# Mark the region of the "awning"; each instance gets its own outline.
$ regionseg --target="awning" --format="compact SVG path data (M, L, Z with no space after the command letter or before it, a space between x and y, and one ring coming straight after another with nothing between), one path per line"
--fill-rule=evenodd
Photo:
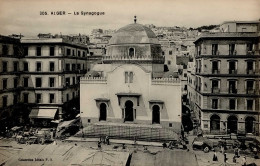
M53 120L50 122L55 123L60 123L62 121L60 120Z
M66 121L64 121L59 124L58 127L60 129L64 127L68 127L72 125L75 125L79 120L79 118L77 118L72 120Z
M164 101L160 100L151 100L148 102L153 103L164 103Z
M109 101L111 99L103 98L97 98L94 100L99 101Z
M32 109L31 113L29 114L29 118L41 118L50 119L54 119L54 117L57 111L57 109L45 109L41 108L43 109L37 108L39 109Z
M125 96L129 97L129 96L133 97L131 96L135 97L138 97L142 95L139 93L118 93L115 95L120 96Z

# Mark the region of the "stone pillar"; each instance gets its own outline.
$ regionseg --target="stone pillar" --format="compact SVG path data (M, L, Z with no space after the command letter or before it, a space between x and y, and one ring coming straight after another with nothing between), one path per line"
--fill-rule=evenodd
M202 129L204 134L210 133L210 120L204 119L201 121L201 129Z
M63 118L63 114L64 114L62 110L62 107L59 107L57 111L58 111L59 119L62 119Z
M255 129L255 135L256 135L260 136L259 135L260 130L259 132L260 129L260 124L257 120L254 124L256 125L254 125Z
M238 126L237 133L244 134L245 134L245 121L241 120L238 120Z
M226 134L227 132L227 120L221 120L220 123L220 133L222 134Z

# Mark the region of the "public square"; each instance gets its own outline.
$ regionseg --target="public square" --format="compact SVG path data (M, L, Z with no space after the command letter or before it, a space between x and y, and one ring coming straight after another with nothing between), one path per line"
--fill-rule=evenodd
M111 165L150 166L155 165L153 166L161 165L165 166L170 165L200 166L215 165L225 165L224 160L224 155L217 151L218 161L212 161L214 152L205 153L200 150L193 150L191 146L192 141L195 136L189 136L189 141L188 150L163 148L161 143L155 142L151 142L137 141L136 144L131 140L110 139L110 145L102 144L100 150L97 145L99 138L87 138L71 137L65 140L55 140L55 143L41 145L37 144L28 145L24 144L18 144L13 138L1 138L0 143L0 157L1 161L0 165L25 165L23 166L32 165ZM229 151L231 153L227 153L227 159L226 165L241 165L242 157L238 158L236 163L233 162L234 153ZM254 159L252 155L246 155L247 164L254 163L260 166L260 159ZM121 146L125 143L125 149Z

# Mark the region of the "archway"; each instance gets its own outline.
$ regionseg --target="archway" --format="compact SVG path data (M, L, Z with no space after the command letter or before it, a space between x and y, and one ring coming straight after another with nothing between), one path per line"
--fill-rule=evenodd
M100 106L100 116L99 120L102 121L106 121L107 115L107 108L105 107L107 107L105 103L101 103Z
M211 131L215 132L213 131L219 131L220 129L220 117L219 116L214 114L214 115L211 116L210 121L210 131L213 132Z
M133 102L129 100L125 102L125 116L124 121L133 121L134 119L133 106Z
M158 105L154 105L152 108L152 123L155 124L160 124L160 107Z
M134 57L135 53L135 52L134 48L130 48L129 51L129 57L132 57L130 58Z
M237 117L233 116L230 116L227 121L227 125L228 133L237 133L237 121L238 121Z
M245 120L245 127L246 133L253 133L254 131L254 124L255 118L253 117L247 117Z

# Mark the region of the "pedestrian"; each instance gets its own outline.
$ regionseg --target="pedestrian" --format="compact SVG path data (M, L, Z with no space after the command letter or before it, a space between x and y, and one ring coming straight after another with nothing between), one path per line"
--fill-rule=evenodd
M101 149L101 141L98 141L98 148Z
M170 149L174 148L173 147L173 141L170 141L168 147Z
M236 163L236 156L234 154L233 158L233 162Z
M228 154L224 153L224 163L226 163L227 159L227 155Z
M165 142L162 144L163 148L167 148L167 144Z
M256 159L258 158L257 153L257 149L254 145L253 151L255 160Z
M245 155L242 159L242 164L241 162L242 166L246 166L246 157Z
M224 148L222 144L221 146L221 153L225 154L224 153Z
M137 139L135 135L134 139L134 143L136 146L137 142Z
M218 161L218 159L216 151L214 151L213 160L214 161Z
M236 147L234 151L235 151L235 157L239 158L237 157L239 157L238 154L238 147Z
M105 141L107 145L110 145L109 136L106 136Z
M125 149L126 148L124 142L122 145L122 149Z
M183 140L184 138L184 132L185 131L181 130L181 136Z

